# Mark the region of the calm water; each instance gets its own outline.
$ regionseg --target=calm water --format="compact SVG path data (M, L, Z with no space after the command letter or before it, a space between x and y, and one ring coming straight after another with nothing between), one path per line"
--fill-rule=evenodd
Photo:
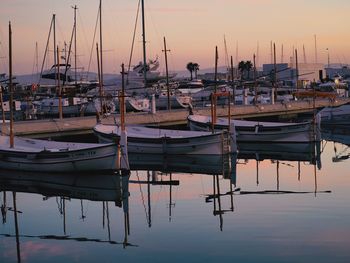
M159 156L132 156L133 167L141 171L132 171L130 178L105 175L92 176L64 175L38 175L0 171L0 199L3 217L0 226L0 262L93 262L216 262L220 261L233 262L350 262L350 186L349 161L350 148L340 142L350 144L348 128L341 129L323 132L326 139L314 153L310 145L285 146L241 145L242 152L232 162L233 171L222 172L222 161L213 157L205 159L195 158L163 158Z

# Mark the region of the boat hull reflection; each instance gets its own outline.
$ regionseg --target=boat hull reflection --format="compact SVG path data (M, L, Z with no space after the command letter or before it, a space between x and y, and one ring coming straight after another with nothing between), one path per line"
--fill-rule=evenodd
M121 206L121 189L120 176L108 174L72 174L66 173L58 174L56 173L52 174L48 173L28 172L9 170L0 170L0 191L10 191L28 193L34 193L49 197L54 196L58 196L76 199L84 199L94 201L115 201L117 206Z
M276 160L293 161L303 161L308 162L311 164L317 164L320 168L321 164L320 156L321 154L321 147L320 142L304 143L293 143L295 144L287 143L258 143L239 143L238 145L239 149L238 156L239 159L255 159L260 161L266 159Z
M328 126L322 127L322 139L329 141L331 141L344 144L345 145L350 146L350 125L340 125L338 126L334 125L332 126Z
M221 174L229 176L236 172L236 154L218 155L173 155L151 154L129 154L129 161L131 170L155 170L165 172L183 172L187 173L210 174L212 175Z

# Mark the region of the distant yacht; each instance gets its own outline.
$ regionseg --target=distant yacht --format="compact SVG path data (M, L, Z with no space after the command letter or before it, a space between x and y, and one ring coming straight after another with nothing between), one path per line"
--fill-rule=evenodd
M155 60L149 60L145 67L143 63L140 61L137 65L132 68L132 71L128 72L128 81L144 81L144 77L143 73L145 69L146 71L146 75L148 84L149 83L154 83L160 80L162 80L166 78L166 76L161 75L160 71L158 71L159 65L159 60L157 56ZM174 78L176 75L176 73L172 73L174 74L169 74L169 78Z

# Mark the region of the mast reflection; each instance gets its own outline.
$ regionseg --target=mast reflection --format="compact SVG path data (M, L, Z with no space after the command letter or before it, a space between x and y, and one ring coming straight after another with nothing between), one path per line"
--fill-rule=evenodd
M15 237L16 241L17 258L17 262L21 262L21 254L20 237L31 238L59 240L69 240L115 244L119 244L124 247L131 246L136 246L128 242L128 236L130 234L129 211L128 199L130 195L128 187L129 181L129 174L125 176L118 173L105 175L103 174L51 174L24 172L8 171L0 170L0 191L2 191L2 201L1 206L2 220L3 224L7 224L7 211L14 211L14 218L15 234L0 234L6 237ZM55 235L21 235L19 229L19 220L17 214L22 212L17 210L20 203L20 198L18 201L18 194L27 193L43 195L43 202L55 197L58 208L58 212L63 218L63 236ZM106 205L106 213L108 229L108 239L106 240L83 237L72 237L67 234L66 205L66 200L71 200L74 199L79 200L81 209L81 219L83 220L87 217L84 213L83 200L100 202ZM119 207L123 208L125 224L125 235L123 241L119 242L112 240L110 225L110 218L109 203L114 202L115 207ZM7 192L12 192L13 209L7 206Z

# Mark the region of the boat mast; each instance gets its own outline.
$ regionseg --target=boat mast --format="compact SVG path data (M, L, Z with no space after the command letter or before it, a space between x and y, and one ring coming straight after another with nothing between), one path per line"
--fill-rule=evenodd
M96 111L98 119L98 123L101 119L101 117L103 113L103 105L102 98L103 94L102 92L101 75L100 67L99 50L98 43L96 43L97 60L98 74L99 93L100 111Z
M224 43L225 55L225 59L226 73L230 72L229 71L229 67L230 69L229 65L229 61L227 47L226 38L224 34Z
M306 53L304 43L303 46L303 57L304 61L303 61L305 65L307 62Z
M275 93L277 90L276 91L277 86L277 72L276 57L276 47L274 42L273 44L273 57L274 73L274 83Z
M14 148L14 141L13 122L13 92L12 73L12 35L11 22L9 22L9 81L10 99L10 148Z
M314 41L315 55L315 63L318 63L317 52L317 37L318 36L314 35Z
M217 92L217 74L218 56L218 49L216 45L215 50L215 63L214 80L214 91L211 95L211 111L212 133L214 133L215 124L216 120L216 102L217 96L216 98Z
M128 76L130 75L128 75L130 71L131 63L134 47L136 32L138 21L140 5L140 0L138 2L137 12L135 22L133 34L132 43L130 54L128 66L127 73L126 81L126 85L130 84L129 83Z
M53 42L54 48L53 47L54 52L53 50L54 54L53 54L54 56L54 64L57 68L56 52L56 16L57 15L53 14L53 30L54 44ZM57 86L57 78L55 78L55 86ZM59 72L58 73L59 75Z
M102 54L103 50L102 39L102 0L100 0L99 9L100 30L100 84L102 88L103 86L103 58ZM100 98L101 100L103 99L101 98Z
M125 84L124 80L125 72L124 63L121 65L122 69L122 89L120 99L120 108L121 128L121 132L119 144L118 148L121 150L121 154L118 154L120 159L119 159L121 175L124 176L130 176L130 169L128 157L127 142L127 135L125 123L125 117L126 113L125 106Z
M284 59L284 48L282 43L281 50L281 63L283 63Z
M215 94L217 91L217 75L218 59L218 49L216 45L215 50L215 66L214 81L214 86L215 84L214 88Z
M253 65L254 81L254 86L255 100L256 105L258 101L257 81L257 76L256 61L256 56L257 55L253 54Z
M166 41L165 37L163 38L164 42L164 50L163 50L165 54L165 58L166 74L166 78L167 94L168 110L171 110L170 97L170 93L169 80L168 71L168 67L167 52L171 50L168 50L166 45Z
M270 59L272 65L273 63L273 45L271 40L270 42Z
M122 89L119 102L120 106L119 112L120 110L121 127L121 131L125 132L125 92L124 79L125 73L124 64L121 65L122 69L122 73L121 71L122 77Z
M143 45L143 62L144 66L143 70L144 80L144 86L146 89L147 85L147 71L146 54L146 43L145 26L145 22L144 5L144 0L141 0L142 18L142 35L143 41L142 39Z
M59 113L59 119L62 120L63 118L62 100L62 92L61 88L60 77L58 79L58 88L59 104L59 109L58 107ZM57 66L58 72L59 74L60 66L59 51L59 47L57 45L57 64L58 62Z
M298 56L297 49L295 49L295 55L296 71L296 87L298 90L299 86L299 82L298 84L299 80L299 75L298 60Z
M76 5L73 7L74 11L74 45L75 61L75 85L77 88L77 33L76 35L77 30L76 15L76 10L78 9Z
M231 56L231 81L232 85L231 85L233 93L232 95L233 99L233 104L235 104L235 93L234 78L234 73L233 60L233 56Z
M46 44L46 46L43 58L43 63L42 61L40 76L39 81L40 83L40 79L41 80L44 68L44 66L47 54L49 47L50 38L53 25L54 24L55 14L53 14L53 16L51 20L48 36ZM55 50L55 47L54 48Z

